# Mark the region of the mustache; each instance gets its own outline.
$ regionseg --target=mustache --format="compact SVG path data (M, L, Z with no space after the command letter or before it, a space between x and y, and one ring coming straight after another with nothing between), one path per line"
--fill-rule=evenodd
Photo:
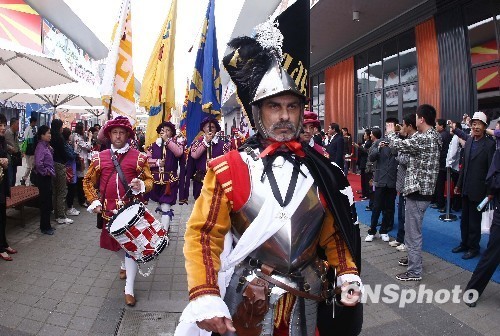
M271 127L271 131L273 131L277 129L280 129L287 128L294 132L296 131L296 127L292 122L288 121L283 121L275 123Z

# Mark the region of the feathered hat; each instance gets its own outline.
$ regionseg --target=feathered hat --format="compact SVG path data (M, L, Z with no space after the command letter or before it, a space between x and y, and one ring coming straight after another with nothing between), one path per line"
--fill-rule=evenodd
M117 117L111 120L107 121L105 125L103 130L105 137L110 138L109 134L113 128L119 127L124 128L128 133L130 138L134 136L134 131L132 126L128 118L123 116L117 116Z
M296 95L305 101L306 97L299 90L295 82L281 65L283 36L274 22L268 21L255 27L256 33L255 37L244 36L233 39L227 45L235 50L223 58L223 65L237 88L237 95L252 126L257 128L262 136L266 137L266 133L260 121L260 109L257 105L261 100L287 92Z

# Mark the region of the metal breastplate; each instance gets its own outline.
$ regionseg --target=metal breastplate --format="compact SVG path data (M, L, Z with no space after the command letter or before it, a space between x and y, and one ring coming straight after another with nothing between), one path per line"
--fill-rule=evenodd
M278 271L282 273L288 274L303 268L316 257L316 250L325 213L324 208L319 200L315 185L313 185L307 193L291 218L290 222L286 224L277 232L249 255L268 265L272 266ZM246 204L237 212L231 213L232 227L232 232L236 241L237 241L253 221L259 212L265 200L263 196L270 192L260 180L251 177L251 194ZM254 223L251 225L258 225L258 223Z

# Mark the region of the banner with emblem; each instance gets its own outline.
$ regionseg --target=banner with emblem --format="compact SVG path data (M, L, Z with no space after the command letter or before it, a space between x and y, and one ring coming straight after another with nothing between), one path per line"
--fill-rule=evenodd
M157 137L156 128L163 121L170 120L171 114L171 110L175 105L174 72L174 58L177 10L177 0L173 0L171 4L170 10L151 55L144 76L140 93L139 105L145 107L148 111L149 116L147 124L145 139L145 148L155 141Z
M221 99L222 87L220 77L220 73L217 46L214 9L215 5L214 0L210 0L208 6L202 30L201 37L196 59L194 72L189 85L189 90L182 114L181 121L181 129L186 128L187 144L190 145L200 131L199 127L202 120L206 117L211 115L220 121L221 111Z
M109 52L101 86L101 93L103 104L108 110L111 108L112 118L119 115L128 117L133 126L136 122L136 111L134 93L134 87L135 83L132 58L132 33L131 10L130 0L123 0L120 14L118 20L115 25L112 37L112 44Z

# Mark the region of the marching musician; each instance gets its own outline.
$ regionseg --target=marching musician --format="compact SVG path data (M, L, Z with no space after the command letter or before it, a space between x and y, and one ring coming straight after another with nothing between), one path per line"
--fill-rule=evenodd
M309 111L304 111L303 130L300 136L300 140L304 142L317 151L317 152L326 157L329 158L328 153L324 147L316 143L314 136L315 132L320 126L320 122L316 113Z
M232 129L230 142L231 142L230 150L235 150L239 148L244 142L245 139L243 135L240 133L238 128L234 127Z
M91 160L91 164L84 178L83 183L84 192L89 204L88 211L102 216L102 222L100 241L100 247L116 252L125 265L125 273L120 270L120 278L126 278L125 293L125 303L130 306L134 306L136 302L134 295L134 282L138 267L136 262L130 256L125 256L125 252L120 245L108 232L107 225L112 217L118 210L132 201L136 195L150 191L153 185L153 181L146 154L142 153L135 149L130 147L128 140L134 136L134 131L127 117L119 116L107 122L103 129L103 134L111 143L110 150L105 150L95 154ZM93 187L98 185L98 190Z
M209 162L201 194L196 202L186 227L184 251L190 302L183 312L175 336L207 334L213 331L225 336L245 335L259 336L264 335L308 336L316 333L318 304L332 301L331 285L337 285L338 304L355 307L359 301L362 287L359 271L361 250L359 227L354 222L351 207L353 203L352 191L342 170L312 148L298 141L304 115L304 104L306 99L290 76L281 66L280 32L270 24L260 26L255 39L246 36L234 39L229 44L235 51L224 57L223 63L236 86L243 104L251 123L259 130L237 151L232 151ZM336 269L338 277L335 283L329 283L326 274L329 268Z
M221 137L219 135L221 128L217 120L212 117L205 117L200 124L200 130L204 133L193 142L190 148L190 153L186 169L187 179L191 178L193 181L193 195L194 199L198 199L203 185L203 181L207 170L207 164L210 160L228 152L230 147L228 143Z
M174 125L170 122L163 122L155 129L160 137L147 148L148 163L152 173L154 181L153 188L147 197L159 204L156 212L161 214L161 222L165 230L168 232L170 222L174 215L171 206L175 204L177 198L179 182L179 178L177 174L179 163L179 159L183 153L183 146L176 141L176 130Z

